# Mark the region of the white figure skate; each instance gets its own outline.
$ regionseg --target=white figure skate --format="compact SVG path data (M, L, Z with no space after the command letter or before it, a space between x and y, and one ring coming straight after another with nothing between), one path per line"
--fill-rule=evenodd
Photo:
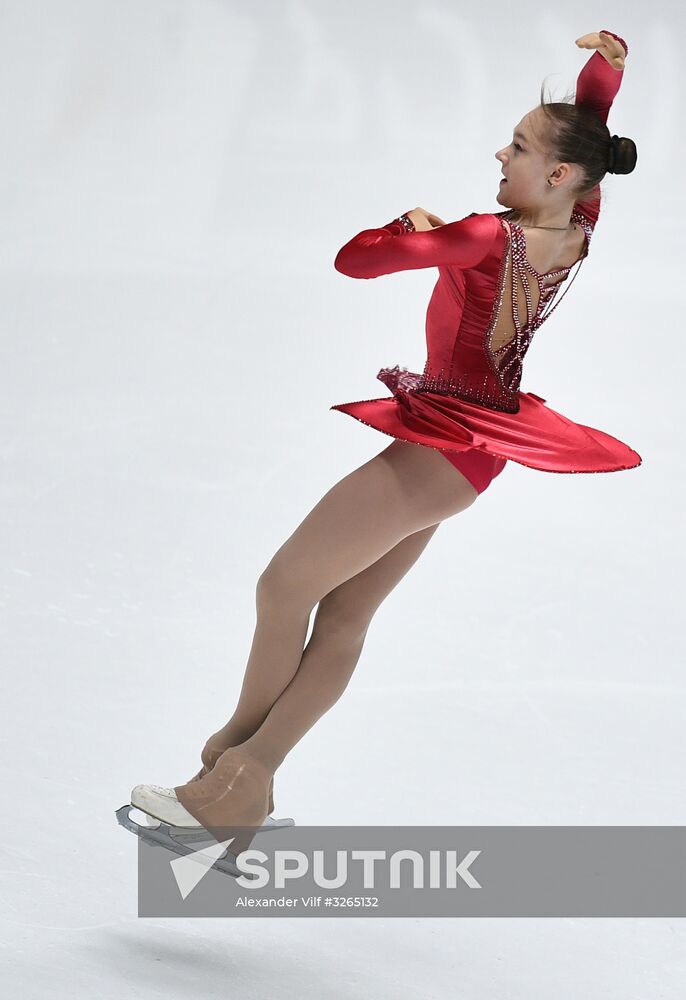
M147 825L152 827L159 826L161 822L179 829L201 830L205 829L185 808L178 800L174 789L152 784L141 784L134 787L131 793L130 804L144 813ZM268 815L259 830L261 831L295 825L292 818L277 819Z
M129 802L115 811L118 823L136 835L144 842L154 846L161 846L181 856L197 853L205 845L217 843L211 835L185 808L177 799L174 789L152 784L140 784L133 788ZM223 856L214 862L214 867L223 872L235 876L241 874L236 865L236 855L227 849ZM271 831L295 825L293 818L289 817L276 819L269 815L256 832ZM130 816L132 808L143 813L143 821L139 822Z

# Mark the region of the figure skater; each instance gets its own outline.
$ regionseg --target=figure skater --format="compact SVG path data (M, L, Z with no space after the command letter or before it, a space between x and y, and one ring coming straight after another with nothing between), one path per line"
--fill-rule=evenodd
M275 554L257 580L255 631L238 701L229 720L208 739L201 753L202 767L194 777L173 789L141 784L133 790L131 802L151 816L181 828L205 827L216 839L230 827L260 827L273 811L273 775L288 753L343 693L352 675L377 608L418 559L442 521L467 509L511 460L537 470L561 473L608 472L640 466L641 456L614 436L575 422L545 405L543 397L520 391L523 358L537 329L556 307L559 288L586 257L600 209L600 182L607 173L630 173L638 158L633 140L610 134L605 121L622 79L628 45L619 35L604 29L576 39L577 47L594 50L578 76L575 101L545 103L542 87L539 104L516 124L511 141L494 155L503 170L496 201L506 209L495 213L474 213L450 224L419 207L403 213L384 227L362 231L339 250L333 266L353 278L371 278L403 270L437 267L439 275L427 310L427 361L421 375L400 367L382 368L378 375L393 395L332 406L394 438L382 452L332 486ZM314 607L313 635L303 647Z

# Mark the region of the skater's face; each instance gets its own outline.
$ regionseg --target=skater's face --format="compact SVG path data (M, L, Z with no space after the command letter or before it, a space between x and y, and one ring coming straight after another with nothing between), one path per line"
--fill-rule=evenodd
M579 180L579 165L558 162L552 158L546 146L544 113L534 108L514 126L511 143L496 152L495 157L501 163L503 178L499 185L497 201L506 207L524 209L547 206L553 193L567 195L574 201L572 193Z

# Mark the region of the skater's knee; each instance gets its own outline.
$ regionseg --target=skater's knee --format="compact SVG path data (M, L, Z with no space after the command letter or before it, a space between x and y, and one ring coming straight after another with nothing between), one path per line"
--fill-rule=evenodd
M346 596L340 595L334 590L322 598L318 605L312 632L330 637L338 635L345 641L357 644L364 641L372 618L374 609L351 602Z
M263 570L258 579L256 589L257 604L266 610L279 605L290 595L291 589L288 582L288 574L276 559L272 559L268 566Z
M298 579L289 563L276 555L259 576L256 587L256 598L258 610L268 613L284 612L291 613L300 611L309 613L316 604L316 600L310 597L307 587L307 581Z

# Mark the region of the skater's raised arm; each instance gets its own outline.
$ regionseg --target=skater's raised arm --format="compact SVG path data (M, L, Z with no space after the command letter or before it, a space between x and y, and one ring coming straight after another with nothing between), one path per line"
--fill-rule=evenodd
M445 265L453 265L463 269L474 267L481 262L494 244L500 225L492 214L474 214L456 222L441 224L441 220L422 209L415 209L398 217L382 227L361 231L340 249L334 261L334 268L341 273L354 278L371 278L404 270L427 268ZM414 223L432 225L431 219L439 224L434 228L422 231Z
M580 48L591 48L595 50L580 72L577 81L575 102L577 106L584 106L595 112L605 125L613 102L620 88L623 77L625 59L628 54L628 45L621 37L606 30L595 33L588 33L575 41Z
M575 104L592 110L606 125L611 106L622 82L625 58L628 54L628 45L624 39L610 31L604 30L583 35L575 41L579 48L591 48L595 50L577 77ZM599 218L601 202L600 187L597 183L584 198L576 202L574 207L586 217L593 226Z

